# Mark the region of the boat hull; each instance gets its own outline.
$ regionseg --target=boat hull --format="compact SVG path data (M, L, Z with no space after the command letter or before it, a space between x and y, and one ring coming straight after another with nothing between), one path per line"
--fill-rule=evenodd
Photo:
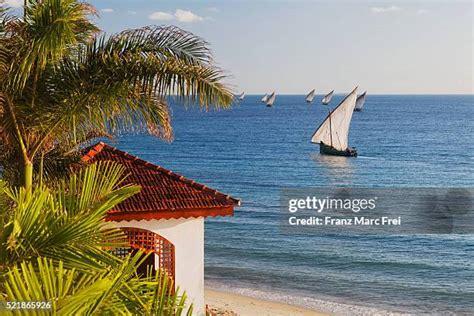
M344 151L338 150L331 146L327 145L323 143L320 143L320 153L326 155L342 156L357 157L357 150L354 148L348 148Z
M354 111L357 112L361 112L362 110L363 109L359 109L355 108Z

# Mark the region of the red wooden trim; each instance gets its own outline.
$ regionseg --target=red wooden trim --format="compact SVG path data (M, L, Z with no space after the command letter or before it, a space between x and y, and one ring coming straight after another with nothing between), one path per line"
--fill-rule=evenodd
M125 234L131 248L140 249L147 253L151 252L157 255L158 257L159 268L164 270L173 281L172 285L174 292L175 270L176 265L175 260L175 248L174 244L162 236L149 230L133 227L120 227ZM155 257L153 261L155 264ZM154 271L155 267L153 267Z
M146 212L142 211L134 212L109 212L106 217L106 221L112 221L117 222L121 221L144 220L151 220L189 218L205 217L228 216L234 216L234 210L233 206L224 207L205 209L191 209L172 211L156 211Z

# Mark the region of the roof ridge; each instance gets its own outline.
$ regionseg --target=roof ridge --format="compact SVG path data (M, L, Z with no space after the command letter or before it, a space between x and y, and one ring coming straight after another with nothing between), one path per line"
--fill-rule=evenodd
M85 149L87 153L81 157L82 162L87 162L94 158L95 154L96 155L105 149L119 154L125 157L133 160L148 168L161 172L195 188L222 198L226 200L230 201L237 205L241 205L241 201L219 191L211 188L203 184L198 183L193 180L187 178L180 174L174 172L161 166L142 159L136 156L132 155L127 152L121 150L107 144L103 142L98 142L97 144Z

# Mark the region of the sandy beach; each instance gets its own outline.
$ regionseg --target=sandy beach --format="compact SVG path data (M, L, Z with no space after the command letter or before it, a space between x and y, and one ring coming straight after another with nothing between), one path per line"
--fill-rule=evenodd
M269 301L236 294L229 293L206 288L205 293L205 299L206 303L216 315L223 316L229 316L240 315L244 316L257 315L262 316L266 315L305 316L317 316L328 315L328 314L321 312L287 304Z

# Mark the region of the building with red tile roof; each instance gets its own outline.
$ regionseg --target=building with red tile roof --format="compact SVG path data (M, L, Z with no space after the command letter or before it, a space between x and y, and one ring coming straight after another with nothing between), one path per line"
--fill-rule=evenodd
M123 183L141 185L141 191L109 211L106 220L121 228L127 236L131 248L139 248L155 254L151 258L147 264L164 270L174 279L177 286L186 291L187 297L194 306L194 315L205 315L204 288L204 218L219 216L234 216L234 207L240 205L240 201L230 196L186 178L162 167L151 163L101 142L86 149L82 157L82 163L93 163L101 161L112 161L123 166L127 175Z

